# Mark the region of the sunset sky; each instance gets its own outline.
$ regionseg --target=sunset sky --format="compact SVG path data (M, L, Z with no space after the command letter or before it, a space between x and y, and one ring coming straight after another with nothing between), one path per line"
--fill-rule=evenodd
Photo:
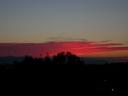
M14 55L19 56L29 54L35 56L39 56L39 54L47 54L45 53L53 54L60 51L70 51L76 54L84 56L128 56L128 0L0 0L0 56ZM28 51L25 50L30 50Z

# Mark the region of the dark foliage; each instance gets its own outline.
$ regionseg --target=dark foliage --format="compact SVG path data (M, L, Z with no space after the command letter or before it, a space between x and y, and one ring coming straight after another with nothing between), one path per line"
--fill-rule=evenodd
M74 93L80 95L80 93L85 95L86 96L128 96L128 78L127 80L128 74L128 63L118 63L108 64L96 65L84 64L84 62L78 57L68 52L66 53L62 52L52 57L46 56L48 57L42 58L33 58L30 56L26 56L22 62L18 63L19 62L14 62L14 64L10 65L0 65L0 73L11 77L12 79L12 75L26 81L29 83L35 79L36 79L36 84L40 85L44 88L49 90L50 91L54 89L57 93L62 91L62 94L66 92L71 92L67 94L71 95L70 93Z

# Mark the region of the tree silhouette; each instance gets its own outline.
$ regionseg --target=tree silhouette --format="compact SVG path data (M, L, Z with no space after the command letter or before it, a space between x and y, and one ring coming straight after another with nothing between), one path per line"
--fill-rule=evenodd
M0 72L7 73L15 73L17 78L17 76L26 75L26 77L32 76L30 77L35 78L40 78L36 80L40 80L43 84L47 82L53 84L53 83L56 84L52 87L55 87L57 83L60 85L60 83L57 82L60 81L63 86L67 84L68 87L70 83L70 87L68 88L72 89L74 88L73 93L76 88L76 91L80 88L84 90L84 93L88 93L90 94L89 96L93 95L104 96L126 96L126 92L128 92L128 89L126 89L128 85L128 80L127 76L128 70L128 62L124 63L116 63L108 64L106 63L102 65L102 64L97 65L89 64L84 64L84 63L81 59L81 58L69 52L61 52L51 57L47 55L46 57L42 58L41 59L41 55L39 58L34 58L30 56L25 56L22 62L14 62L14 64L10 65L0 65ZM69 84L65 83L66 80L67 82L68 80ZM79 86L78 88L76 85L76 84ZM61 89L61 87L57 87L60 89ZM82 87L80 86L81 84L82 86Z
M69 52L62 52L58 53L58 54L51 57L47 55L46 57L42 58L34 58L30 56L25 56L24 60L20 63L23 64L82 64L83 63L80 59L80 58L73 54Z

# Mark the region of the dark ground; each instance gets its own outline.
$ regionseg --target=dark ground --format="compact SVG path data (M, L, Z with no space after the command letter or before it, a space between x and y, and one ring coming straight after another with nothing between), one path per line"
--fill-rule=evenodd
M48 94L57 95L55 94L62 95L74 95L95 96L128 96L128 63L124 63L102 64L97 65L85 64L77 57L73 55L67 55L59 54L59 55L52 58L53 59L47 58L49 57L43 59L39 58L25 57L24 61L20 62L21 63L15 62L13 62L15 63L10 65L6 64L0 65L0 75L1 79L6 80L4 81L5 83L3 84L11 84L11 88L15 86L16 90L17 89L22 86L28 93L28 89L31 89L31 93L35 91L32 91L37 89L37 90L44 94L44 93ZM5 90L7 87L6 85ZM3 83L2 80L1 83ZM16 91L15 89L14 92Z
M109 96L128 96L128 78L127 80L128 74L128 65L126 64L122 64L96 65L63 65L65 64L60 65L56 64L52 65L52 64L47 65L47 64L42 65L40 64L24 65L18 64L20 65L1 65L0 68L0 74L6 76L7 79L8 77L8 81L12 80L15 78L16 81L20 80L27 81L29 84L32 80L33 82L32 84L36 83L40 85L43 84L42 88L43 87L50 86L48 87L52 89L51 90L55 89L57 90L61 89L62 90L74 90L73 93L77 92L79 90L85 94L91 94L86 96L90 96L94 95Z

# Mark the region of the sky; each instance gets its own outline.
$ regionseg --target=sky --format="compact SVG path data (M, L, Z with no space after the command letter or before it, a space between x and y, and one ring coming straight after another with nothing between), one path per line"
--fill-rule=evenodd
M81 57L128 57L128 46L124 45L126 44L118 43L112 43L107 41L97 42L79 41L69 41L65 42L57 42L39 43L4 43L0 44L0 57L2 56L6 57L7 56L13 56L20 57L28 55L29 56L38 57L43 56L43 57L48 55L51 56L55 55L61 52L71 52L71 53Z
M128 0L0 0L0 43L42 43L44 44L48 42L61 42L59 41L65 42L69 42L74 41L78 42L84 41L89 42L93 41L94 42L100 42L105 41L109 41L109 43L121 43L122 45L115 46L117 47L127 47L128 45ZM128 53L128 49L127 48L120 53L124 54L122 53ZM112 54L117 54L116 52ZM118 52L119 53L120 49Z

